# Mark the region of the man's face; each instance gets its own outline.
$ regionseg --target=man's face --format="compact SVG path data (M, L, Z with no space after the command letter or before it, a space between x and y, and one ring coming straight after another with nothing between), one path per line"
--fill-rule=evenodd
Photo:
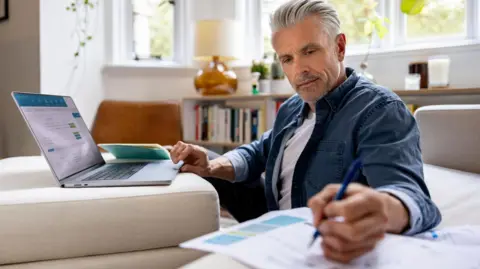
M291 27L282 29L272 34L272 45L278 55L284 71L290 83L305 102L314 103L328 92L339 84L340 75L343 74L343 63L345 48L345 36L341 33L333 40L327 33L317 17L309 16L304 20Z

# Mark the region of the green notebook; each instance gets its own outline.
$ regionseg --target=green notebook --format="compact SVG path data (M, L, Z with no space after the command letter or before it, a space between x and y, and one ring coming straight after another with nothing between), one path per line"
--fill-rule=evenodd
M168 150L161 146L157 144L99 144L97 145L110 153L118 159L131 159L154 160L170 160L170 154Z

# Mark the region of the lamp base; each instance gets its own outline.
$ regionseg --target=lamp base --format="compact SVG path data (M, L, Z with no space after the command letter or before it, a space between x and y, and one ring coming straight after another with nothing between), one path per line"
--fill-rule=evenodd
M204 68L198 71L194 79L195 88L200 94L205 95L225 95L232 94L236 92L238 83L236 75L233 71L228 69L228 68L224 63L220 61L218 56L214 56L211 62Z

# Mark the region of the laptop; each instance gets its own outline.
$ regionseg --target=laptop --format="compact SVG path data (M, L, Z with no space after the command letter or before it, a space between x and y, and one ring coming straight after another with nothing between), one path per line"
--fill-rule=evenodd
M182 162L175 164L170 160L152 161L123 161L117 160L105 161L87 126L81 116L72 98L67 96L51 95L32 93L12 92L12 96L37 143L51 170L61 187L69 188L88 187L142 186L149 185L169 185L179 172Z

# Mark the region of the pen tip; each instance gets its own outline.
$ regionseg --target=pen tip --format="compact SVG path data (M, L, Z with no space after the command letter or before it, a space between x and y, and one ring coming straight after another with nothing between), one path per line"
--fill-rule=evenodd
M309 243L308 246L309 249L313 244L315 240L315 238L312 238Z

